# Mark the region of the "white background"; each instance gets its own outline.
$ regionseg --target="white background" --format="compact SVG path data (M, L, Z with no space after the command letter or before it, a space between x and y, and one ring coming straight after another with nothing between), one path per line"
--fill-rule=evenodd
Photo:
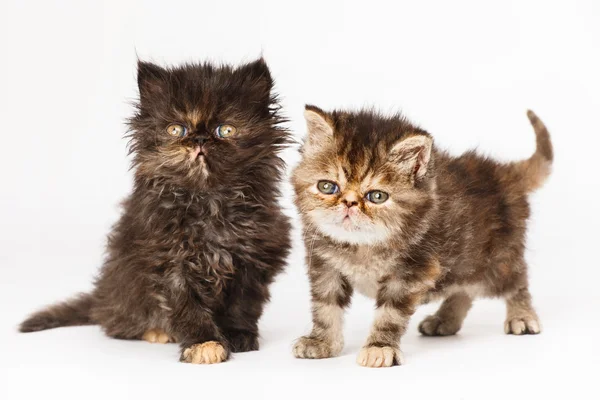
M2 1L0 7L0 121L1 125L0 184L0 398L204 398L211 396L286 399L365 398L530 399L551 397L598 398L599 327L598 197L600 185L598 165L600 90L600 3L596 1L396 1L292 2L280 1L113 1ZM435 306L423 307L415 314L402 345L407 364L384 370L370 370L355 365L355 358L372 322L373 302L357 295L346 323L346 348L340 357L328 360L295 360L291 355L291 341L310 330L308 287L300 238L297 230L289 266L272 287L272 301L261 322L262 351L237 355L228 363L210 366L178 364L178 347L107 339L97 327L64 328L33 334L16 334L16 326L30 311L91 287L91 280L101 263L106 234L119 215L118 204L131 187L124 121L132 112L131 102L136 96L135 71L136 56L165 64L208 59L235 63L255 59L262 52L270 65L295 137L304 136L303 105L308 102L325 108L375 106L385 111L401 110L436 137L437 145L458 154L470 148L507 161L528 157L534 150L534 135L525 116L526 108L533 108L550 128L556 151L555 172L544 188L531 197L532 211L527 256L531 273L531 290L545 330L540 336L515 337L503 335L504 305L500 300L478 300L457 337L422 338L415 327ZM297 162L296 148L283 153L290 166ZM295 216L287 185L284 206Z

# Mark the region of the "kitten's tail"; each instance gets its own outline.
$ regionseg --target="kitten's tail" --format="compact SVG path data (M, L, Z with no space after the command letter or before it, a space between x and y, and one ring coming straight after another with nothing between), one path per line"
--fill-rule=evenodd
M32 332L66 326L86 325L90 325L94 324L90 317L90 313L93 303L93 296L90 294L81 294L64 302L58 303L40 311L34 313L19 325L19 332Z
M517 174L521 177L520 182L523 185L526 192L530 192L540 188L550 174L553 158L553 148L548 130L542 122L533 111L528 110L527 115L534 129L536 136L536 152L528 159L515 164Z

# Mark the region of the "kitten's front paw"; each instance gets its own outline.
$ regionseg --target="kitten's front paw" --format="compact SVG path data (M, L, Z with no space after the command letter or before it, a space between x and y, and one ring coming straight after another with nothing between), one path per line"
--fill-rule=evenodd
M525 317L516 317L506 320L504 328L506 334L513 334L517 335L530 334L539 334L541 331L540 322L536 316L529 316Z
M329 343L321 339L311 337L307 336L303 336L296 341L293 348L293 354L296 358L311 359L319 359L337 356L341 350L335 348Z
M225 361L228 357L228 352L220 342L213 341L195 344L183 350L180 360L182 362L196 364L213 364Z
M390 367L394 365L402 365L404 362L402 353L399 348L385 346L387 347L370 346L362 348L357 358L357 363L362 366L375 368L384 367Z
M453 320L444 320L439 317L434 315L431 315L427 317L419 324L418 329L420 333L426 336L447 336L456 334L461 328L461 323Z

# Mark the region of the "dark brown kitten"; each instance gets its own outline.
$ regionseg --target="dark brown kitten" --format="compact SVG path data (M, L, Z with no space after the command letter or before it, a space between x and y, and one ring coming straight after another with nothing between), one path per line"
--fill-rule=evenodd
M268 286L282 269L290 247L288 218L281 213L277 200L284 165L277 152L289 141L289 133L279 126L278 103L271 91L273 84L267 65L262 59L235 69L228 66L216 67L209 64L190 64L168 70L144 61L138 64L138 81L140 96L137 113L131 120L131 147L135 177L133 192L125 202L122 216L109 236L107 256L93 291L34 314L19 326L22 333L70 325L100 324L108 336L125 339L143 339L153 342L181 342L181 362L212 363L226 360L231 352L258 350L258 320L269 297Z
M480 296L505 298L507 305L506 334L540 333L540 325L529 294L524 249L526 222L529 215L528 193L540 186L549 174L553 153L548 131L531 110L528 114L537 136L537 150L531 158L525 161L502 164L469 152L456 159L435 148L431 136L399 116L385 117L369 111L354 113L338 111L329 113L307 105L308 139L303 148L302 160L293 174L297 205L302 215L313 306L313 329L310 335L301 338L295 343L294 354L300 358L323 358L338 355L343 347L342 325L343 311L349 304L354 289L377 300L376 320L357 361L362 366L379 367L403 363L399 343L411 316L419 304L438 299L445 300L436 314L425 319L418 327L423 335L453 335L459 330L474 298Z

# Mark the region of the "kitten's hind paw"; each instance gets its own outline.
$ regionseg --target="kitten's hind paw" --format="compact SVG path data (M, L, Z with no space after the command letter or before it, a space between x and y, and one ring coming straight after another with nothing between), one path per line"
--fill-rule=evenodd
M362 348L357 358L357 363L362 366L374 368L386 367L390 367L394 365L402 365L404 362L402 353L399 348L385 346L387 347L370 346Z
M539 320L534 316L532 317L516 317L509 319L505 321L504 329L506 334L522 335L527 334L539 334L541 331L541 326Z
M296 358L309 359L318 359L334 357L338 355L342 348L336 349L329 343L321 339L311 337L307 336L303 336L298 339L294 345L293 350L293 354Z
M425 336L447 336L456 334L461 328L461 323L456 321L450 320L444 320L439 317L435 315L428 316L419 324L418 329L421 334Z
M164 344L170 342L174 344L175 340L162 330L158 329L151 329L146 331L142 337L142 339L150 343L157 343Z
M221 343L214 341L207 342L196 344L184 349L181 356L180 361L185 363L200 364L213 364L222 362L227 360L228 356L228 352Z

